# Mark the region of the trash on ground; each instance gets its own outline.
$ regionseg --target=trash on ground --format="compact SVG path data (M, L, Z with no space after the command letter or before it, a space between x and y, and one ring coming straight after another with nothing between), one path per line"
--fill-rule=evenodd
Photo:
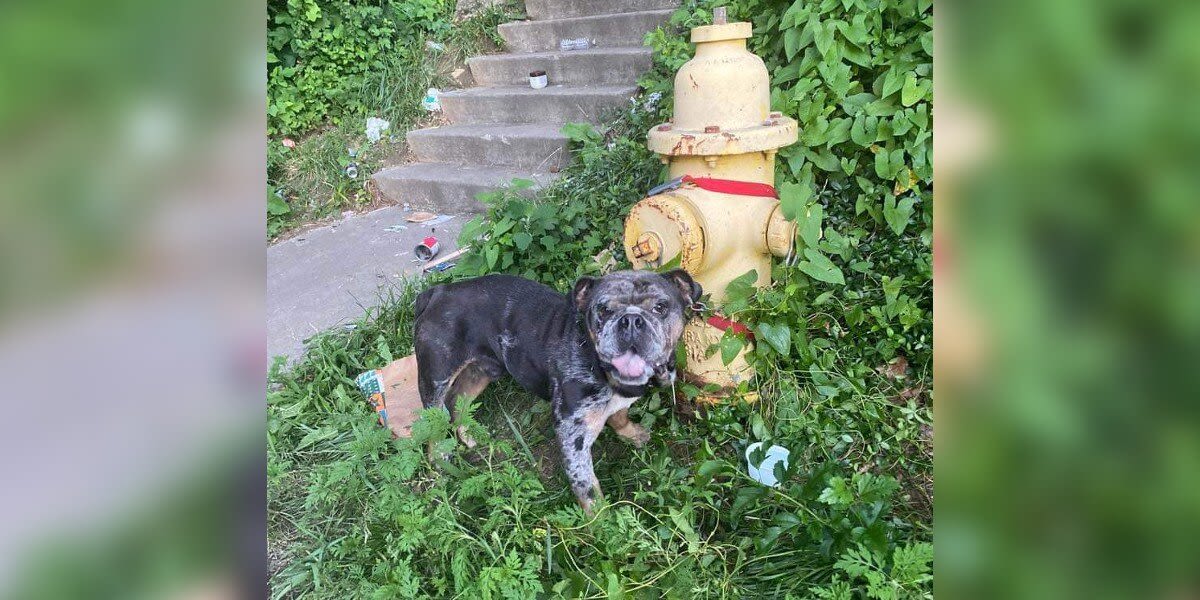
M439 52L444 50L445 48L444 44L430 40L426 42L426 47L431 50Z
M430 269L432 271L443 272L452 268L457 264L454 262L445 262L435 266Z
M436 88L429 88L422 101L422 107L426 110L432 112L442 110L438 98L441 92Z
M284 146L288 148L296 148L296 143L293 139L289 138L284 138L281 143Z
M433 236L428 236L423 239L421 243L415 247L413 252L420 261L428 261L438 254L440 247L438 239Z
M541 89L547 87L548 79L545 71L539 71L530 72L529 77L529 83L531 88L536 89Z
M450 220L455 217L452 215L439 215L434 218L430 220L422 222L422 224L427 226L431 226L443 223Z
M564 39L560 40L560 51L583 50L587 49L593 44L586 38L578 38L576 39Z
M412 424L419 418L419 411L423 409L417 385L418 368L415 355L410 355L394 361L382 368L364 372L356 377L356 385L378 414L380 423L389 429L394 437L410 437Z
M778 487L779 483L774 474L776 464L781 462L786 470L788 463L789 451L785 448L773 445L767 449L760 464L756 465L751 463L751 454L762 446L762 442L757 442L747 447L745 454L749 474L751 478L767 486Z
M457 84L462 87L470 87L472 82L471 76L468 70L463 68L457 68L450 73L450 78Z
M344 171L346 176L352 179L356 179L358 175L358 167L355 161L356 155L356 150L352 149L349 149L350 163L346 167Z
M384 228L385 231L394 232L399 232L407 229L407 226L400 224L395 224Z
M390 122L381 118L371 117L366 120L366 128L365 132L368 140L373 143L381 139L383 132L390 128Z
M418 211L411 214L406 217L406 221L414 223L423 223L434 219L438 216L434 213L422 211Z
M455 263L449 262L467 252L470 246L466 246L448 254L422 267L422 272L428 272L433 270L442 271L446 270L452 267ZM442 266L448 264L450 266Z

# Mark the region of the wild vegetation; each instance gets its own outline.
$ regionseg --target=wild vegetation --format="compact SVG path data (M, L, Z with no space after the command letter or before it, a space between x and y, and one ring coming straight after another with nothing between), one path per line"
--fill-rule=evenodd
M451 73L472 56L498 51L503 45L495 27L520 14L508 4L488 5L469 15L456 17L454 0L390 0L374 3L351 0L271 0L268 4L268 178L267 203L268 239L272 239L301 225L373 203L368 178L387 160L404 156L404 132L435 120L420 104L427 89L452 85ZM379 141L366 140L365 124L368 117L384 118L391 126ZM346 169L352 162L358 167L351 178Z
M273 368L268 412L270 535L275 597L868 598L932 597L932 365L930 104L932 11L929 2L846 0L791 2L685 2L666 27L646 38L656 51L655 68L641 83L648 93L598 127L568 125L578 157L557 182L532 200L506 190L486 196L487 212L462 232L474 250L446 274L400 288L350 330L330 331L311 340L308 357L292 369ZM764 58L772 75L772 106L801 121L801 142L780 153L776 183L788 214L799 219L802 253L775 266L773 286L756 292L745 277L732 286L725 312L752 326L759 401L695 410L693 385L657 391L635 405L630 415L653 432L649 445L637 450L605 432L595 447L597 472L608 500L593 518L580 513L556 464L548 406L509 383L493 384L464 420L482 445L471 452L456 444L446 414L426 412L410 440L391 440L354 389L353 376L411 352L412 298L429 283L497 271L522 274L565 290L577 276L627 265L620 247L622 220L629 207L663 177L662 167L644 146L644 131L669 116L673 72L692 52L679 28L708 23L715 3L728 5L730 18L755 22L750 48ZM792 458L776 489L749 479L743 451L756 440L789 448ZM730 357L747 342L731 332L712 351ZM451 457L432 465L423 448L430 442Z

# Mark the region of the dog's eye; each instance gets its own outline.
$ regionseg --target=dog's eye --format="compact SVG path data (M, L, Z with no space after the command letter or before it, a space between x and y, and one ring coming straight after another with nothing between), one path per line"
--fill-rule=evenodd
M606 305L599 305L597 308L597 313L602 317L606 317L612 314L613 311Z
M653 311L657 314L661 315L665 314L668 308L668 303L661 301L654 306Z

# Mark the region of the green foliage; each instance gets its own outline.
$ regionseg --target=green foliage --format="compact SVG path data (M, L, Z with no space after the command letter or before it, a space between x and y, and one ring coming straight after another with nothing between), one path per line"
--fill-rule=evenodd
M298 224L332 216L343 210L362 208L373 200L366 187L370 174L379 168L385 156L395 151L395 145L385 139L371 145L347 128L335 128L300 141L295 148L288 148L276 140L268 140L268 180L269 188L267 210L268 237L273 238ZM356 177L350 178L347 169L353 161L357 166ZM349 156L352 149L356 150L356 157Z
M492 385L475 412L462 418L481 445L469 452L455 442L447 415L429 412L413 440L389 441L379 431L369 407L351 393L353 375L411 351L412 287L352 330L327 333L313 340L309 358L290 371L274 371L269 413L271 550L282 558L272 580L275 596L525 597L904 598L931 595L931 301L928 53L929 7L926 3L846 0L799 3L752 1L730 3L730 18L756 20L752 46L772 72L772 106L801 121L801 142L783 151L776 171L783 209L798 224L798 253L772 266L772 286L754 288L759 273L749 272L729 284L721 311L751 328L759 404L725 404L694 416L681 416L672 393L657 390L631 408L631 417L653 431L649 445L636 450L604 432L595 447L596 469L608 501L591 520L579 513L557 464L549 408L505 380ZM673 73L692 53L685 36L670 27L649 34L656 68L640 82L647 91L660 93L604 120L604 126L567 125L576 159L553 185L534 192L525 181L483 197L488 212L465 227L460 242L473 248L440 281L494 272L519 273L566 291L578 276L625 267L622 224L629 208L666 174L644 143L644 132L669 116ZM790 449L790 465L777 467L778 488L765 488L748 478L743 451L756 440ZM707 2L685 4L670 20L675 27L705 24L711 19ZM729 362L750 342L731 330L710 350ZM692 399L703 391L681 382L680 395Z
M526 598L546 594L554 596L724 598L806 596L836 584L863 594L883 585L916 591L928 580L921 554L908 548L913 530L929 532L914 513L894 510L900 488L892 476L857 471L829 452L840 432L811 426L823 416L843 410L815 391L793 386L777 395L772 415L750 405L720 405L699 418L679 418L668 393L655 392L634 406L631 416L654 432L649 445L639 450L603 432L594 450L597 473L608 499L593 519L578 510L558 466L549 405L534 401L510 382L499 382L454 424L443 410L425 410L410 439L393 440L377 424L375 414L353 390L352 376L412 350L412 301L419 288L412 285L352 329L327 332L311 341L308 357L291 370L273 369L268 404L268 492L273 596ZM759 440L791 448L793 461L777 472L782 486L768 489L748 479L741 453L748 443ZM451 435L455 425L466 425L480 446L468 451Z
M565 169L557 181L532 199L521 193L528 182L518 182L507 189L481 195L488 212L464 225L460 238L460 245L470 244L473 250L461 260L455 270L456 278L494 272L508 272L541 281L560 289L567 289L579 276L597 273L617 265L628 267L622 248L624 218L633 202L660 179L662 168L644 145L644 132L655 123L660 114L639 106L623 114L601 130L587 124L571 123L563 127L563 133L573 140L576 161Z
M349 0L270 0L268 4L267 56L268 74L268 133L295 133L307 130L329 117L336 123L345 115L362 114L366 109L358 92L370 72L384 68L388 55L407 41L419 41L449 29L454 0L396 0L374 3Z
M495 28L516 14L507 4L490 6L457 21L453 20L454 2L447 0L405 0L366 6L360 2L273 2L268 7L272 25L268 33L269 134L297 136L295 148L284 147L281 139L268 139L268 238L273 238L303 223L309 223L345 210L362 208L373 200L366 187L369 176L378 169L386 157L402 154L403 133L429 117L419 103L429 87L443 87L450 83L449 73L469 57L498 49L502 43ZM371 144L363 136L366 116L382 117L392 123L384 138ZM345 175L350 149L357 150L358 177L350 178ZM307 18L316 6L321 16L312 21ZM426 42L437 42L436 48L427 47Z

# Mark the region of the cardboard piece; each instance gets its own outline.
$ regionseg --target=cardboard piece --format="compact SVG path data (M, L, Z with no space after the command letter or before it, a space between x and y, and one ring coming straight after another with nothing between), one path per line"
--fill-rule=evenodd
M411 437L412 424L416 421L422 408L417 381L418 368L415 355L410 355L394 361L382 368L362 373L356 380L367 401L372 404L380 415L380 419L391 431L394 437Z

